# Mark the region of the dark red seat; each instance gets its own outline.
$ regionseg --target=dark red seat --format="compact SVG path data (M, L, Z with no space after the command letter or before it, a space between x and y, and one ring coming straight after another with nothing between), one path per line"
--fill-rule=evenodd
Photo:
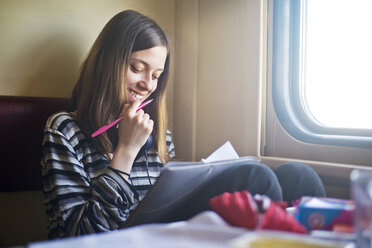
M0 96L0 159L1 163L0 170L0 192L37 190L41 190L41 147L43 131L46 121L51 114L64 110L71 111L69 99L64 98L28 97L16 96Z

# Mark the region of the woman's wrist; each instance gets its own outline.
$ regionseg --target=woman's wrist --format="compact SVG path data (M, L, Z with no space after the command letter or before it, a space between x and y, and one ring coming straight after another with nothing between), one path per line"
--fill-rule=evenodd
M111 169L118 173L123 175L129 178L130 176L130 174L126 172L122 171L118 169L113 168Z
M126 178L129 177L130 172L135 158L137 154L135 152L131 152L129 149L123 149L117 148L112 158L110 165L112 169L119 173Z

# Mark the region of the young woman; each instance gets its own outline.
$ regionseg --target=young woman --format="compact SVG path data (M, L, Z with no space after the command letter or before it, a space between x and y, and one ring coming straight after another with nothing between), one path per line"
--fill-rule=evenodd
M129 10L118 14L110 20L99 35L82 66L80 76L71 96L74 113L63 112L52 115L48 120L44 130L42 167L43 183L49 238L57 238L113 230L119 228L127 219L131 212L145 195L159 174L163 164L174 156L174 147L170 133L167 129L165 98L165 91L168 77L170 50L168 41L162 29L152 20L135 11ZM247 190L253 194L266 194L274 200L291 200L305 194L316 195L325 194L320 181L315 172L311 180L302 180L308 177L311 168L307 166L281 167L277 175L265 165L253 164L232 170L216 178L188 204L196 209L192 214L203 210L208 206L197 204L208 201L212 196L228 191ZM93 138L91 134L101 127L116 120L120 116L124 116L117 126ZM153 141L148 152L141 148L151 135ZM154 100L143 109L137 111L138 106L147 99ZM308 186L318 184L320 191ZM295 189L300 189L293 193L285 193ZM288 176L300 180L288 180Z
M135 11L124 11L113 17L104 28L95 42L82 66L80 76L71 96L74 113L58 113L50 117L44 131L42 168L44 189L46 198L46 212L49 222L48 229L50 238L78 235L115 229L126 220L130 212L144 195L159 174L161 166L175 154L171 136L167 129L165 98L165 92L169 70L169 44L163 31L155 22ZM120 116L125 116L116 128L112 128L92 139L91 134L102 126L112 122ZM140 150L143 145L152 133L153 142L146 159ZM142 110L136 111L140 104L147 99L154 100Z

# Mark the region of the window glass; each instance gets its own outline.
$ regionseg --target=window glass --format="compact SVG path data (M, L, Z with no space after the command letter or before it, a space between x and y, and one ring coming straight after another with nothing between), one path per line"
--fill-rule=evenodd
M305 39L304 67L302 84L303 103L307 111L319 125L331 128L341 128L372 129L372 116L371 112L372 100L372 34L371 30L372 18L372 0L307 0L305 6L304 31Z
M368 74L372 59L372 54L369 46L372 40L368 35L372 23L368 16L372 9L368 1L358 0L354 1L334 0L268 0L267 31L267 55L266 59L267 71L266 100L262 152L265 156L359 165L371 165L372 157L372 130L370 109L372 105L371 75Z

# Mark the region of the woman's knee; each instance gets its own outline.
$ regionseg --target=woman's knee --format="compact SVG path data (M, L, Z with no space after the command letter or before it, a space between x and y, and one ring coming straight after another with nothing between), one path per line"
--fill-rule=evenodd
M279 180L284 179L286 180L290 178L294 178L302 180L304 180L307 182L314 182L314 183L323 185L319 176L315 171L313 168L306 164L298 162L287 162L277 167L273 170Z
M282 188L283 194L283 199L287 201L292 201L297 199L305 195L323 197L325 196L325 191L324 186L319 176L311 166L298 162L289 162L284 164L283 164L274 169L274 172L276 175Z
M266 195L275 200L282 200L282 190L280 186L279 182L276 176L272 170L267 166L263 164L254 163L250 164L247 164L237 167L234 173L234 178L239 178L239 182L243 184L243 188L248 190L252 194L259 194Z

